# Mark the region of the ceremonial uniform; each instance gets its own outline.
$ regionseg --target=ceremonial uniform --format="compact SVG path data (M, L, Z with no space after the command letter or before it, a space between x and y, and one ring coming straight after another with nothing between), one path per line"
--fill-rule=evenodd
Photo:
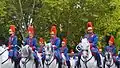
M112 54L113 58L114 61L117 66L119 66L118 61L117 59L119 58L116 59L116 48L114 44L114 37L112 35L109 40L109 45L104 48L104 54L106 52L110 52Z
M63 55L62 59L66 61L68 68L70 68L70 59L68 55L68 49L66 45L67 44L67 40L64 38L62 42L62 47L60 49L62 55ZM64 58L64 56L65 56L65 57Z
M112 35L109 40L109 45L104 48L105 53L106 52L108 52L112 53L112 55L115 61L116 53L116 48L114 44L114 37Z
M39 41L40 48L39 48L38 52L41 53L42 61L44 67L45 55L45 43L43 38L40 38Z
M61 68L61 63L62 65L61 58L62 60L60 53L60 43L61 41L59 40L61 39L56 36L57 32L56 25L53 25L51 28L50 34L51 36L50 43L51 43L54 50L55 55L55 59L56 57L58 64L59 62L59 66L57 67Z
M60 38L56 37L51 39L50 40L51 44L52 43L55 53L55 57L59 60L61 59L60 51L59 47L60 49Z
M102 68L101 64L101 60L99 52L97 46L98 40L98 36L97 35L93 33L93 27L92 22L88 22L87 25L87 29L88 33L86 34L85 34L84 38L87 38L90 44L90 47L93 55L97 61L97 64L99 68ZM78 65L80 63L78 59ZM79 60L81 57L82 56L79 56Z
M32 48L33 52L33 55L35 59L36 67L37 68L38 68L38 64L40 63L40 60L38 56L37 55L37 41L35 37L34 36L34 30L33 26L29 26L28 29L29 36L23 41L25 42L24 45L28 45Z
M17 52L18 50L17 45L18 47L17 42L17 36L15 34L15 27L16 26L12 25L11 24L10 29L9 31L12 32L10 37L9 38L8 46L9 52L9 58L11 58L14 59L12 58L16 59L17 57Z

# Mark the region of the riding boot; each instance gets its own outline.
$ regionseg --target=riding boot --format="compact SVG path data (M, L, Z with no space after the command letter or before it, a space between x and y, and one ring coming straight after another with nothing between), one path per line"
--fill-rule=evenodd
M38 68L39 64L39 63L35 58L35 67Z
M77 67L77 68L81 67L80 61L81 57L82 56L78 56Z
M70 61L66 61L68 68L70 68Z
M105 68L105 65L106 57L103 61L103 68Z
M59 61L58 64L59 67L57 68L62 68L62 61Z
M43 68L44 68L44 63L45 61L42 57L42 62Z
M115 63L117 67L118 68L120 68L119 66L120 66L119 62L117 60Z
M100 68L102 68L100 55L97 53L95 53L95 58L97 61L97 66Z

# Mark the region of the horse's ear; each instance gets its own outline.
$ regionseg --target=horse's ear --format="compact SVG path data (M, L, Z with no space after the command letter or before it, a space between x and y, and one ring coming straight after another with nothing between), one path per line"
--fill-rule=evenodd
M83 37L81 35L80 39L80 43L82 41Z
M46 42L44 43L45 45L46 47Z
M21 45L22 48L25 46Z

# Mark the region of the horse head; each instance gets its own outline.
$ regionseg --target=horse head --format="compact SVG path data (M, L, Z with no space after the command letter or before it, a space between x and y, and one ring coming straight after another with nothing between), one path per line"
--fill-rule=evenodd
M45 52L46 60L50 60L51 57L53 52L52 49L53 51L52 46L52 44L51 43L47 43L46 45L45 43Z
M29 45L24 45L26 46L23 46L21 50L21 54L22 58L27 58L32 57L32 50Z
M105 60L107 65L111 65L111 64L113 60L113 58L111 52L105 52Z
M85 39L82 39L80 44L79 44L82 51L82 55L84 59L87 59L90 51L90 44L88 40L86 39L88 38L83 38Z

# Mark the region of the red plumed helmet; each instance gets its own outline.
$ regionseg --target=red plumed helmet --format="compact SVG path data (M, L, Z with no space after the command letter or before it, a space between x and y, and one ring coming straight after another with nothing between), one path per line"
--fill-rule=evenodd
M87 30L89 30L93 29L93 25L92 22L88 22L87 25Z
M39 41L39 43L44 43L44 39L42 38L40 38Z
M34 27L30 25L28 27L28 33L30 33L34 34Z
M111 36L109 40L110 43L114 43L114 36Z
M15 32L15 27L16 29L15 25L10 25L10 30L13 32Z
M51 27L51 31L50 34L57 34L57 30L56 25L54 25Z
M67 39L65 38L63 38L62 43L68 44L67 43Z

